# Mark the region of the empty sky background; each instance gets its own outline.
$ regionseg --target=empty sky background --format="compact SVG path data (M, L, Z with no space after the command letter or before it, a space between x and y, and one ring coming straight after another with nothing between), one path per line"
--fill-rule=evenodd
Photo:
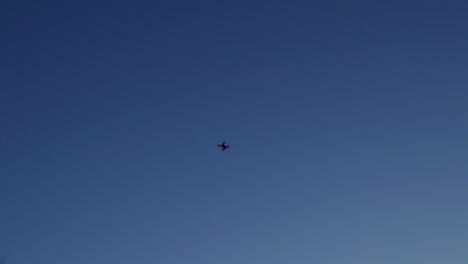
M182 0L148 1L114 1L1 1L0 6L0 166L0 256L6 257L9 264L153 263L176 264L345 264L464 264L468 259L468 76L468 2L464 1L196 1ZM227 152L220 152L216 145L226 139L232 148Z

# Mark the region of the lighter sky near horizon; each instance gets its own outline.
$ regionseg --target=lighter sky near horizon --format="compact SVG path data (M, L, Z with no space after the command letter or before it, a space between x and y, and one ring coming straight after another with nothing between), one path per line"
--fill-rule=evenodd
M1 57L0 100L0 256L7 258L7 264L45 263L50 264L112 263L217 264L465 264L468 259L468 121L468 30L468 1L185 1L115 1L5 1L0 4ZM222 153L216 145L225 139L232 148Z

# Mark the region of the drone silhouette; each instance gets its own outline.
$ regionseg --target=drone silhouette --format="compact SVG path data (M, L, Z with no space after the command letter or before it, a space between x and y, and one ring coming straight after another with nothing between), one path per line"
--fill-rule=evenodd
M230 146L225 144L227 143L225 141L220 144L218 144L218 147L222 148L221 149L221 151L224 151L230 148Z

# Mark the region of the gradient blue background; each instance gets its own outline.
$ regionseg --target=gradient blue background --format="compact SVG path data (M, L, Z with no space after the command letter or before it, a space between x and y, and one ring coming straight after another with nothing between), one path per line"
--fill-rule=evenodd
M468 260L468 15L468 1L205 1L167 0L163 1L2 1L0 5L1 48L0 107L0 253L9 263L79 264L83 263L246 264L376 264L465 264ZM230 151L222 153L216 146L223 139L232 145Z

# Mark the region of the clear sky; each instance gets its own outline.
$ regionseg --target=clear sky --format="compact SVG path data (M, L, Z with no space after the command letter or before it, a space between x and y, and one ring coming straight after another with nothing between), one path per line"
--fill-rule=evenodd
M56 1L3 1L0 5L0 69L0 254L11 264L153 263L176 264L396 264L465 264L468 259L468 189L468 1L272 1L174 0L152 1ZM216 145L225 139L232 149L222 153Z

